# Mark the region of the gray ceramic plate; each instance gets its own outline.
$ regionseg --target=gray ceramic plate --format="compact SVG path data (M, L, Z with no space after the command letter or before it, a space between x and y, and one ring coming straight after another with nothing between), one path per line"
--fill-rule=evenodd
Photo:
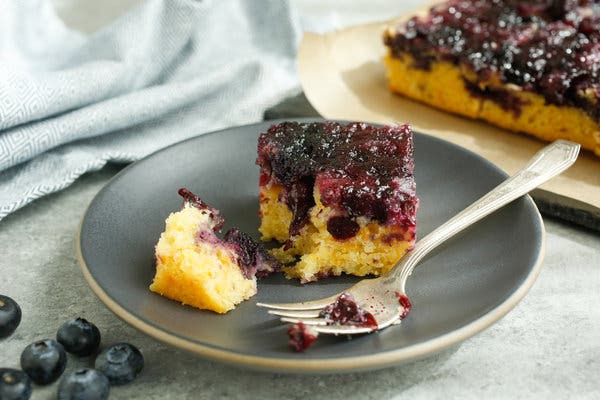
M164 149L124 169L96 196L85 215L80 230L79 247L81 268L92 289L113 312L138 329L160 340L213 359L238 365L280 372L331 372L379 368L430 354L472 336L503 316L525 295L539 272L543 253L544 231L540 215L530 197L522 198L489 217L439 249L417 268L406 286L415 308L400 326L352 339L321 336L315 345L304 354L296 354L288 349L285 326L256 306L256 302L284 302L318 298L334 294L357 280L351 277L331 278L305 286L276 275L260 282L258 295L224 316L185 306L150 292L148 288L154 273L153 248L164 226L165 217L182 206L176 189L185 186L222 211L227 221L225 228L234 225L258 237L257 196L258 169L255 165L257 135L271 124L263 123L229 129L197 137ZM423 236L503 180L505 174L479 156L447 142L418 133L415 137L416 179L420 205L418 217L418 235Z

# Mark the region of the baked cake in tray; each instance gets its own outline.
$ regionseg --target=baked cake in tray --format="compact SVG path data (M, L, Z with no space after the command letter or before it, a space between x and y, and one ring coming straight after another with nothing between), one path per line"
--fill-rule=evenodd
M315 281L320 277L345 273L361 276L370 274L379 275L388 271L413 245L415 240L417 200L413 170L413 138L410 125L376 127L361 123L342 124L334 122L309 123L285 122L271 127L259 137L257 163L260 167L259 195L261 224L259 229L264 240L274 239L284 244L271 253L280 261L291 265L284 268L287 276L299 278L303 282Z
M257 278L267 275L279 269L280 263L266 252L262 244L256 242L248 235L235 228L229 229L222 240L215 233L220 231L224 221L219 211L205 203L197 196L186 189L180 189L179 193L185 200L182 210L171 214L166 221L166 229L161 235L155 249L156 261L156 274L149 289L161 295L198 308L224 313L232 309L238 304L256 294L257 290Z
M600 2L592 0L451 0L433 6L427 15L416 17L385 30L384 39L388 52L384 60L388 73L390 90L457 114L488 121L494 124L514 131L527 133L549 141L561 138L579 142L583 147L600 155Z

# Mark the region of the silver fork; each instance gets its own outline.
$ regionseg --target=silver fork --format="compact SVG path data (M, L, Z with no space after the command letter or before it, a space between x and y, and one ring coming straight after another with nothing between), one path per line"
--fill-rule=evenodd
M306 302L273 304L267 303L257 303L261 307L270 308L269 313L280 316L282 321L292 323L302 322L307 325L312 325L316 332L330 334L362 334L385 328L400 322L403 309L399 302L399 296L404 295L406 282L418 262L433 249L462 230L563 172L574 163L579 153L580 145L569 141L558 140L539 151L525 167L499 185L415 244L414 248L397 263L386 275L372 279L365 279L344 291L326 298ZM332 325L328 319L320 316L322 309L331 304L343 293L351 294L361 309L371 312L377 323L377 328L348 325Z

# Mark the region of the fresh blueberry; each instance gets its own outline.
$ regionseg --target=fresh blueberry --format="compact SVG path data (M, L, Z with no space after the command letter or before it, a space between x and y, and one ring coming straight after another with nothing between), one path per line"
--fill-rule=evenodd
M0 338L4 338L9 336L15 331L19 324L21 320L21 310L18 304L11 298L7 296L0 295Z
M86 369L77 370L66 375L61 380L58 387L58 400L104 400L108 398L110 386L108 378L103 374L95 369Z
M8 368L0 368L0 399L5 400L26 400L30 398L32 391L32 386L30 378L22 371Z
M21 367L34 382L41 385L52 383L64 372L67 360L65 351L62 345L51 339L46 339L32 343L25 348L21 355Z
M99 329L92 323L82 318L76 318L65 323L60 327L57 333L57 341L64 347L67 352L80 356L87 356L96 352L99 348L101 337Z
M96 359L95 364L95 368L106 375L112 385L121 385L133 381L143 368L144 364L143 354L133 345L126 343L117 343L103 350Z

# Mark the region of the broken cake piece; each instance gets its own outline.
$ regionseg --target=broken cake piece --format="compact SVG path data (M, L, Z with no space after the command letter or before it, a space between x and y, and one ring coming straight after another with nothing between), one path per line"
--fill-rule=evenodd
M384 274L414 245L418 200L415 191L412 130L409 125L385 126L374 126L362 123L315 122L311 123L285 122L271 127L259 137L257 163L260 167L259 196L262 240L274 239L284 244L271 253L281 262L291 264L284 269L288 277L297 277L303 282L315 281L322 276L348 274L360 276Z
M262 244L256 242L247 234L236 228L230 229L221 240L216 234L222 228L224 221L218 210L205 203L197 196L186 189L180 189L179 193L184 199L183 209L167 217L165 230L161 235L155 249L156 261L156 274L149 289L164 296L198 308L224 313L232 309L241 302L255 295L257 291L257 277L265 276L279 269L280 263L266 252Z

